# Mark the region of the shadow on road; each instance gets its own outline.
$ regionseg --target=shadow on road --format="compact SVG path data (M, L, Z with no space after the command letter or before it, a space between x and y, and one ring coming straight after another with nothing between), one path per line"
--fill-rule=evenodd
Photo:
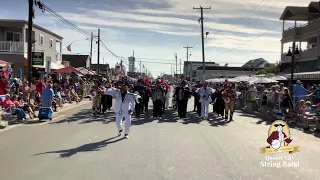
M100 151L101 148L105 147L109 144L115 143L120 141L124 139L125 138L122 138L114 140L112 140L119 136L116 136L102 141L86 144L83 145L76 148L68 149L64 150L52 151L42 153L34 154L34 156L42 155L47 154L60 154L60 155L61 158L65 158L70 157L78 153L83 152L96 151Z
M224 117L218 116L213 116L215 117L214 119L209 121L210 125L210 126L217 127L221 127L226 126L230 123L232 122L232 121L222 118Z

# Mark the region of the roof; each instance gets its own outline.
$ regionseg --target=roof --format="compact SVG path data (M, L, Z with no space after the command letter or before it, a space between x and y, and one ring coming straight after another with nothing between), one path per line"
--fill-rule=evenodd
M240 71L257 71L263 68L252 68L236 67L220 66L207 66L206 65L205 70L225 70ZM203 69L202 66L197 69L197 70L201 70Z
M201 66L203 62L201 61L184 61L184 66L188 65L186 64L192 64L190 63L197 64L201 64ZM213 62L205 62L206 65L215 65L213 64L217 65L217 63Z
M256 68L265 63L269 63L269 62L262 58L257 58L259 59L254 59L249 61L242 66L242 67L247 68Z
M88 58L90 58L90 56L89 55L67 54L63 54L62 56L62 60L65 61L69 61L71 66L76 67L74 68L81 67L86 67Z
M294 20L301 21L307 21L315 18L320 17L320 13L319 2L311 2L308 6L309 7L290 6L287 6L284 10L281 16L280 15L280 20L287 20L296 21Z
M0 23L14 23L23 25L27 25L28 23L28 21L24 20L8 19L0 19ZM45 32L62 40L64 38L60 36L55 33L54 33L51 31L35 24L33 24L33 28L34 27Z

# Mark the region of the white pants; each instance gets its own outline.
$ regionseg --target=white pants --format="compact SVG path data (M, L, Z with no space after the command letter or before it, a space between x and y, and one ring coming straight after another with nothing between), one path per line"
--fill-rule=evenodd
M209 101L205 101L201 102L201 117L203 117L207 118L208 117L209 107L209 103L210 105Z
M126 112L127 113L117 114L116 115L116 123L118 130L122 130L123 129L122 124L122 120L124 117L126 122L125 125L125 134L128 134L130 129L131 123L131 115Z
M165 103L165 108L168 108L169 106L169 99L171 98L167 97Z

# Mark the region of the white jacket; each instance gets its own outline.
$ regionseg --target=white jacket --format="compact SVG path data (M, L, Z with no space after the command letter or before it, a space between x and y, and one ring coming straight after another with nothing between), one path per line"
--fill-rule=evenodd
M201 88L196 90L195 92L198 93L200 97L199 102L205 102L205 101L210 103L211 101L212 103L211 95L213 92L213 90L212 89L208 87L205 89L203 87Z
M103 93L107 95L113 96L115 97L115 101L114 112L117 114L128 113L129 109L130 110L133 112L135 108L135 101L138 96L138 95L131 93L127 92L123 102L122 101L121 92L118 90L111 88L109 88Z

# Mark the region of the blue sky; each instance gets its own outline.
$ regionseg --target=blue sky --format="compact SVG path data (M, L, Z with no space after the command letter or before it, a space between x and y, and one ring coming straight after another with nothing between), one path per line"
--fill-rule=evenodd
M62 16L88 32L92 32L97 36L97 29L101 28L101 39L117 56L128 57L135 51L136 60L145 65L154 76L163 73L171 73L171 63L175 64L174 54L177 53L182 62L186 60L186 50L182 47L188 45L193 47L190 51L191 56L189 60L196 61L201 61L201 47L200 26L198 22L200 15L200 10L193 10L193 6L197 7L201 6L206 7L211 6L212 10L204 10L204 29L210 33L205 40L206 61L216 62L222 65L227 63L231 66L240 66L249 60L262 57L271 62L279 61L280 55L280 44L282 24L278 19L286 6L307 6L310 1L306 0L218 0L67 0L42 0L45 4ZM89 54L89 42L84 35L72 29L48 13L43 13L36 7L36 17L34 22L64 37L63 48L72 42L72 53ZM27 20L27 0L3 1L0 7L0 18L21 19ZM101 60L113 66L120 61L101 46ZM94 49L93 63L97 60L96 52L97 48L95 44ZM293 25L287 23L286 27ZM286 51L288 46L284 46ZM139 67L139 62L135 65Z

